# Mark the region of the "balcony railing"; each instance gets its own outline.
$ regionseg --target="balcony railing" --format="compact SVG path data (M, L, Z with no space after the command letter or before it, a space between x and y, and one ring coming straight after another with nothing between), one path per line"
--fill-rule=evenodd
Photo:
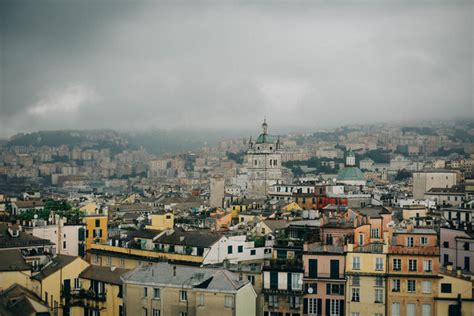
M270 259L272 260L265 261L265 265L263 266L263 270L270 271L285 271L304 272L303 263L301 260L291 259Z
M72 289L74 290L66 291L62 291L61 294L63 298L68 299L85 299L99 301L101 302L106 301L106 292L100 293L95 293L95 292L91 290L81 289Z

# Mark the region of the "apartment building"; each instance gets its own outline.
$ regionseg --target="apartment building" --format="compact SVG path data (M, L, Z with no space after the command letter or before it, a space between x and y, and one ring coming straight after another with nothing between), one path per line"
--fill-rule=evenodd
M432 229L424 228L414 228L411 224L404 228L396 228L393 232L392 242L389 248L388 259L388 287L389 291L387 305L388 314L393 316L402 315L410 316L421 315L433 315L435 307L435 302L434 298L437 294L438 284L439 262L439 250L437 236L436 232Z
M239 280L238 275L223 269L214 269L172 265L165 263L160 263L153 266L141 267L122 276L125 311L126 315L150 315L157 316L168 315L191 316L232 316L256 315L256 294L250 282L245 280Z

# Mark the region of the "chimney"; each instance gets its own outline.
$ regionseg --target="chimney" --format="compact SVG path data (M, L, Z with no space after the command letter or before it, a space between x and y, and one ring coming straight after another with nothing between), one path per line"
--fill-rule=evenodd
M173 266L173 275L175 278L176 274L176 266Z

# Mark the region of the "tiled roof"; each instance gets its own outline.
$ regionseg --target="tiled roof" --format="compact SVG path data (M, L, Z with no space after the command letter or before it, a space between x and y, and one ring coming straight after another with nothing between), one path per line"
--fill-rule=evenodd
M91 265L79 275L82 278L92 280L96 280L111 284L119 285L123 284L120 277L131 270L119 268L104 267L102 266Z
M171 234L169 235L165 233L153 242L161 244L180 245L186 246L205 247L210 247L219 240L222 236L217 234L196 232L187 232L180 230L176 230Z
M226 270L173 265L166 263L159 263L153 266L140 267L122 276L122 280L127 283L144 284L167 286L178 286L184 288L194 288L205 289L213 291L234 292L249 282L247 281L240 281L238 275Z
M31 269L30 265L26 263L19 249L12 249L10 250L0 250L0 258L2 258L0 261L0 271L23 271Z

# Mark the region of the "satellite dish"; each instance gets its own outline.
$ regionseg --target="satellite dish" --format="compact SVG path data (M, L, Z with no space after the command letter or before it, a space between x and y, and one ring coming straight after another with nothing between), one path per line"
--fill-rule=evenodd
M313 293L313 288L312 287L308 287L308 293L311 294Z

